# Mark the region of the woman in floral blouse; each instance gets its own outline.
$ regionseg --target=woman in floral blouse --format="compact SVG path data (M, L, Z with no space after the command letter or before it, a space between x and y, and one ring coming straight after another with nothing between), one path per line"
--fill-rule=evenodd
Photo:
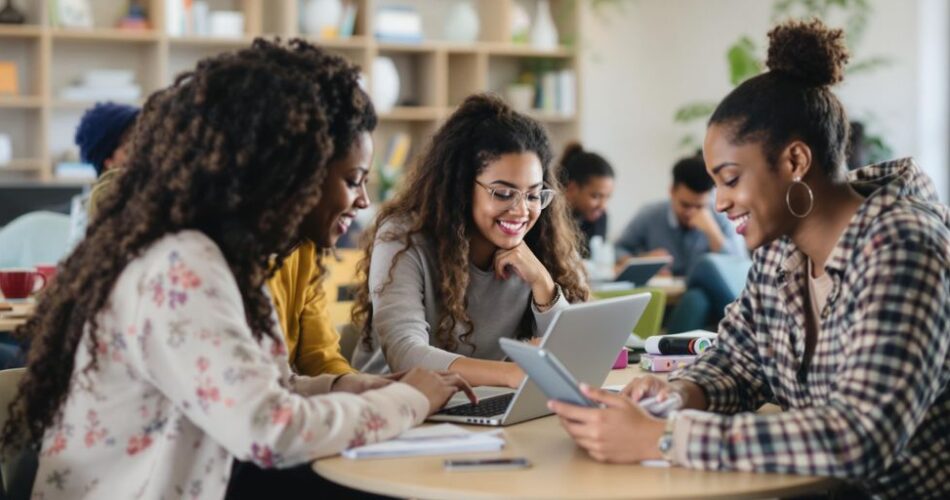
M369 163L351 165L348 171L330 167L336 130L341 102L354 111L371 107L367 95L358 87L358 69L299 40L285 46L257 40L251 48L207 59L148 100L134 131L128 169L115 181L86 237L62 265L55 283L41 299L36 314L20 332L32 338L27 371L2 438L5 444L27 444L39 447L39 466L34 485L34 498L223 498L234 457L265 467L290 467L352 447L389 438L419 423L465 383L456 377L419 370L403 375L398 382L357 394L329 392L335 376L293 376L288 368L286 348L263 283L298 240L303 221L323 221L324 237L318 243L331 245L345 227L341 224L362 192Z
M910 158L868 166L845 175L844 156L849 126L842 105L828 87L840 80L848 57L841 32L815 22L780 25L770 33L769 71L743 83L722 101L711 118L704 145L705 162L717 185L717 208L731 218L755 256L745 289L720 325L718 345L667 382L654 378L636 379L619 396L588 389L589 396L608 405L599 411L552 403L568 433L598 461L629 462L663 457L678 465L713 470L740 470L832 476L843 479L850 494L889 498L950 498L950 212L937 201L933 184ZM633 403L644 396L678 393L686 408L663 420L648 416ZM784 409L776 414L751 413L767 401Z

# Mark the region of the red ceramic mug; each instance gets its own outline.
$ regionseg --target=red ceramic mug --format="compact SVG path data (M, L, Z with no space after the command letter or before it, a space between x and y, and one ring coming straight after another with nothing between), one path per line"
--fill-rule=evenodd
M49 285L56 274L57 270L57 264L38 264L35 266L37 272L45 277L45 283L44 288Z
M46 277L33 269L0 269L0 293L7 299L23 299L28 297L45 286L46 282ZM36 285L38 280L40 281L39 286Z

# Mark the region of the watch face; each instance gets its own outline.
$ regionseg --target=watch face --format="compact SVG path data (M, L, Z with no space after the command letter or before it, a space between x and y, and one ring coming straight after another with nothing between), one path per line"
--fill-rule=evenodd
M660 439L658 445L660 451L664 454L668 453L671 449L673 444L673 439L671 434L664 434Z

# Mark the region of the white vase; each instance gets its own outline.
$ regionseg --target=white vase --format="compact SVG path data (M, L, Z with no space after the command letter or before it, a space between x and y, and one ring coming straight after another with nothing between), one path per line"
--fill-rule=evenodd
M306 34L315 35L321 38L336 38L338 34L339 25L343 11L343 6L341 0L304 0L301 7L301 13L300 17L301 27L301 31Z
M510 106L515 110L521 112L528 112L532 110L535 97L535 90L533 85L522 83L513 83L508 86L506 90L506 98Z
M374 105L379 112L388 112L395 106L398 100L400 88L400 84L398 71L394 62L390 57L375 57L372 68L372 94Z
M539 49L553 49L557 48L558 42L558 36L557 29L553 20L548 0L539 0L537 4L537 10L530 34L531 45Z
M528 43L530 38L531 22L530 16L524 6L519 2L513 2L511 9L511 20L510 29L512 38L512 42L519 43Z
M444 36L446 40L461 42L473 42L478 39L480 27L478 13L470 0L456 1L450 9L445 22L444 29Z

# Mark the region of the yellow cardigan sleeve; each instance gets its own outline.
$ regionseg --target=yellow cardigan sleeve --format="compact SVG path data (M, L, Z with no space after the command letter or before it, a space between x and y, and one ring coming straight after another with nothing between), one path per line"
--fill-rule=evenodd
M340 352L339 335L329 319L327 297L323 291L319 268L316 264L316 251L312 243L304 243L285 260L282 266L268 282L276 311L288 348L289 362L297 373L312 376L355 372Z
M326 373L335 374L356 372L345 359L340 350L340 335L330 322L327 310L327 298L319 283L308 287L306 293L307 299L300 316L300 328L301 332L294 364L300 373L313 376Z

